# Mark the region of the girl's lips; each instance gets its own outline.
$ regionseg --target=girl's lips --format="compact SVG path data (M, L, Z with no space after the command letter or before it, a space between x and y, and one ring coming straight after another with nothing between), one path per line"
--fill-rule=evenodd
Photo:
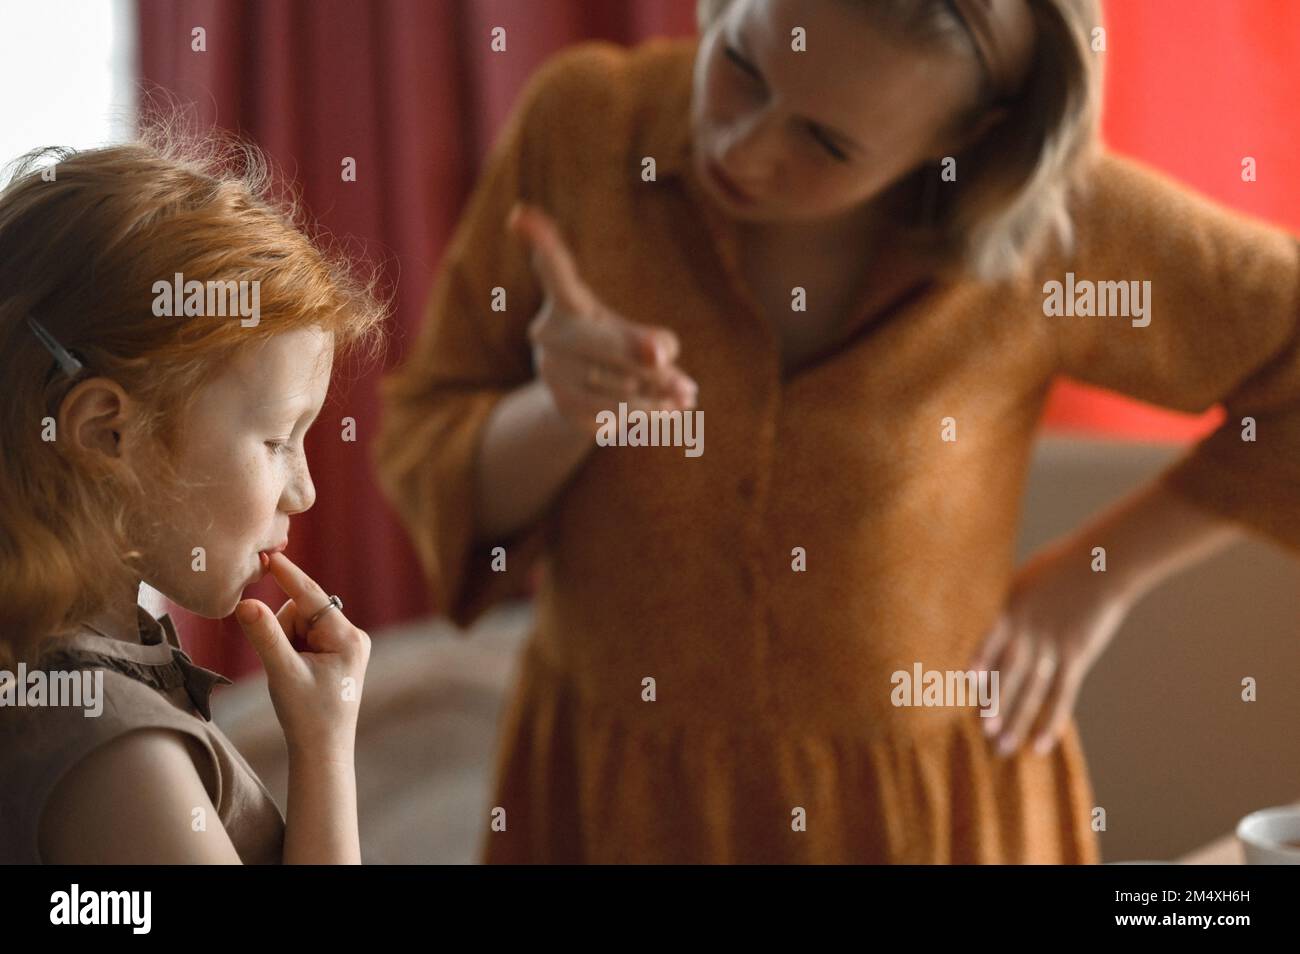
M287 540L272 548L264 549L258 551L258 568L255 581L260 581L269 571L268 561L271 554L282 552L287 548Z

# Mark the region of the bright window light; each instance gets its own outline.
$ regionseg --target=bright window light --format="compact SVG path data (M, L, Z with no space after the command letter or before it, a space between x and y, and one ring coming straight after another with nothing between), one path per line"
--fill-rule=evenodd
M33 148L47 146L95 147L132 138L135 120L135 6L133 0L0 0L0 139L0 166Z

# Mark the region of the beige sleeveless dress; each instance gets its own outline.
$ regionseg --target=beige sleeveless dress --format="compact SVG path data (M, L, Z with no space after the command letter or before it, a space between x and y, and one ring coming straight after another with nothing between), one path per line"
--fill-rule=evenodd
M138 607L141 644L127 643L83 629L71 635L44 638L38 646L36 667L48 671L103 670L102 712L88 717L83 707L39 705L0 705L0 864L41 864L37 831L43 807L59 779L76 763L98 747L130 731L145 728L171 728L197 739L211 760L213 784L208 793L243 863L272 864L281 862L285 820L272 796L222 731L210 720L209 697L214 685L231 683L225 676L195 665L183 650L169 615L157 619Z

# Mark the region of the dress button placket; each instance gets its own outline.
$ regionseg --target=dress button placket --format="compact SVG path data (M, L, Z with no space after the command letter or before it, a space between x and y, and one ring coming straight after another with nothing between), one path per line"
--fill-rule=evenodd
M771 636L764 565L768 543L764 537L764 518L770 487L775 454L775 432L782 394L782 366L779 341L763 314L762 307L743 280L732 232L708 198L699 194L696 189L706 228L735 297L747 312L763 341L767 384L761 419L754 435L752 471L739 477L737 487L746 504L745 548L739 568L744 590L749 599L758 679L755 686L755 708L760 717L769 713L770 690L768 680Z

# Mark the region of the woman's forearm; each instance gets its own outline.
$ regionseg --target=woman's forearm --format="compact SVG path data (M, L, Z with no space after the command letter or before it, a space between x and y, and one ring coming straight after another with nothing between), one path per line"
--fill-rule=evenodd
M351 757L327 758L291 750L289 754L288 798L282 859L284 864L360 864L355 767Z
M1245 533L1239 523L1218 516L1183 499L1157 480L1150 483L1116 504L1075 533L1077 545L1090 552L1093 547L1105 547L1107 575L1122 598L1135 602L1166 579L1207 558L1242 537Z
M478 520L474 536L479 543L506 539L540 517L595 444L594 430L585 433L559 413L545 384L537 379L507 395L496 405L488 421L475 467Z

